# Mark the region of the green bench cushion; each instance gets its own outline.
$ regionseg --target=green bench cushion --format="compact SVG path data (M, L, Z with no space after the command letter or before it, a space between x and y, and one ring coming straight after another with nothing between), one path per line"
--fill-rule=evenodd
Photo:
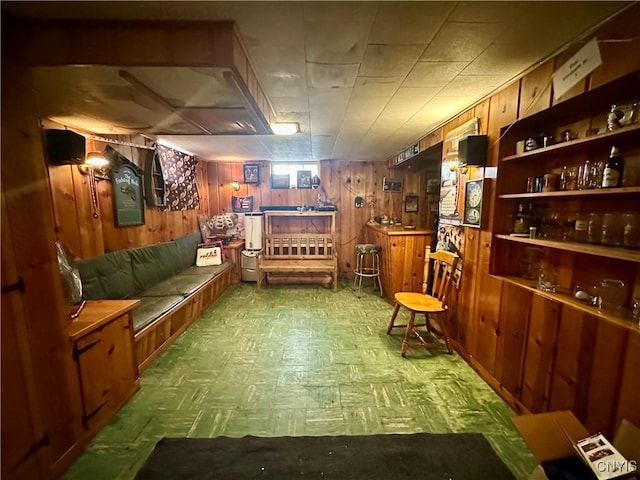
M87 300L112 299L126 299L137 292L133 277L131 260L129 254L126 250L122 250L95 257L79 261L77 263L83 287L83 298Z
M141 292L146 290L174 275L179 271L178 264L179 255L177 246L175 242L167 242L159 244L129 250L131 260L133 275L133 280L136 288L136 292Z
M195 265L198 244L202 243L202 238L200 232L188 235L187 235L174 240L175 243L178 249L178 257L177 261L178 265L178 271L181 271L191 266Z
M233 262L231 260L227 260L221 265L217 265L205 266L201 267L193 266L187 268L179 273L179 275L195 275L208 274L215 277L216 276L233 266Z
M151 324L160 316L183 301L184 297L180 295L169 295L171 296L151 297L135 297L140 300L140 304L132 310L133 320L134 333L137 333L145 327Z
M209 274L201 274L199 275L176 275L155 285L154 286L139 293L137 296L142 297L153 297L169 295L177 295L188 296L194 292L213 278L213 276Z

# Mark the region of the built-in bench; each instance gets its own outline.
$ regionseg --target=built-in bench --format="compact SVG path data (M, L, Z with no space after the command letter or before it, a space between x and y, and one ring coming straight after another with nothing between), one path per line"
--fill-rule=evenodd
M198 244L202 242L201 233L195 233L171 241L144 247L118 251L77 262L83 286L83 297L88 300L111 299L139 299L140 303L133 311L135 354L140 371L146 368L207 308L217 300L231 284L233 262L227 261L218 266L196 267L195 263Z

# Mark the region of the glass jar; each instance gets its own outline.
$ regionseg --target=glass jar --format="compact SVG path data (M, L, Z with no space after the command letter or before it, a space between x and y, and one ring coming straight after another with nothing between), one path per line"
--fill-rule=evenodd
M605 213L602 217L602 231L601 244L609 246L618 246L622 245L623 231L622 219L621 215L614 213Z
M529 235L529 228L531 224L531 216L529 210L526 205L522 203L518 205L518 210L514 217L513 230L513 234L525 235L523 234Z
M628 213L623 215L623 246L626 248L636 249L640 248L640 213Z
M626 286L623 281L616 279L603 279L600 284L598 290L601 308L604 309L616 312L620 311L623 307L626 296Z
M575 218L574 231L573 239L578 242L587 242L587 236L589 221L589 216L583 213L578 213Z
M546 292L555 292L557 285L557 274L554 268L550 264L546 264L541 267L538 279L538 290Z
M589 220L587 230L587 242L594 244L599 244L601 240L602 236L602 215L598 213L589 213Z

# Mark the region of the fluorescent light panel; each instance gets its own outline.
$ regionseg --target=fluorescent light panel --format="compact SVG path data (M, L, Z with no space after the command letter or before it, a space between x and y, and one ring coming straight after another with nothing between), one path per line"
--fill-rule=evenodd
M277 123L271 123L271 127L275 135L292 135L299 132L299 124L294 122L284 123L286 122L279 122Z

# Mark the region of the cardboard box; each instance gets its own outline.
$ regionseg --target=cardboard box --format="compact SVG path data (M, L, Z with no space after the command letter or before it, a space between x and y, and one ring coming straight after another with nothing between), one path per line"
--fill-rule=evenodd
M516 427L541 465L530 475L529 480L545 480L549 478L542 466L548 469L556 467L556 472L564 469L572 474L564 477L559 475L555 478L575 478L596 479L583 461L577 456L575 444L591 435L571 411L558 411L538 414L517 416L512 419ZM633 466L640 467L640 428L623 419L614 438L613 445L629 462L625 465L620 465L620 479L637 479L638 470L632 475ZM577 471L573 472L574 466Z

